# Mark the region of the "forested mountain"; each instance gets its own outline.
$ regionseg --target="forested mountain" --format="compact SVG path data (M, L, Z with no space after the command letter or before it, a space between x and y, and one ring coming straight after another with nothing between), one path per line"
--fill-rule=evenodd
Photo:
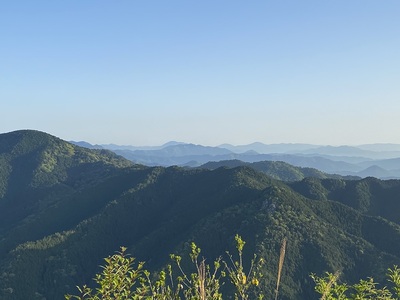
M280 295L281 299L317 299L309 274L341 270L343 279L351 281L374 274L378 281L387 268L400 263L400 180L385 181L372 178L357 180L346 180L339 178L307 177L299 181L285 183L247 166L213 169L185 169L177 167L146 167L135 164L106 150L93 150L81 148L44 133L33 131L19 131L0 135L0 299L63 299L64 293L76 293L75 286L90 282L105 257L125 245L132 255L146 262L146 268L157 271L168 262L170 253L186 253L189 241L195 241L203 250L202 254L211 261L228 250L233 252L235 233L240 234L247 242L244 254L246 265L254 252L264 257L267 262L264 269L266 285L265 290L266 299L271 299L274 291L280 245L283 238L288 238ZM276 169L282 168L282 174L288 165L275 164Z
M311 177L323 179L327 178L344 179L361 179L358 177L354 177L348 176L344 177L339 175L333 174L329 174L318 170L314 168L296 167L287 163L280 161L263 161L250 163L237 160L226 160L228 161L209 162L198 167L213 170L222 167L232 168L242 166L246 166L250 167L267 175L275 179L285 181L298 181L303 179L307 177Z

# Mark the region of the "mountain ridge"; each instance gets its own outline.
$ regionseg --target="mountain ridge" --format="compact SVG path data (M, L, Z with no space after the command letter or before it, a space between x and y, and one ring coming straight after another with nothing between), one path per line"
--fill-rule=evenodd
M368 144L357 146L323 146L307 144L273 144L269 145L257 142L249 145L235 146L225 144L215 147L175 142L166 147L151 148L144 150L113 150L117 153L134 162L151 166L170 166L175 165L189 167L197 167L210 161L239 160L250 163L258 161L282 161L300 167L315 168L327 173L333 173L345 176L357 176L362 177L375 176L383 179L400 178L400 150L400 145L392 144ZM379 173L374 165L383 169ZM221 149L227 149L228 153Z

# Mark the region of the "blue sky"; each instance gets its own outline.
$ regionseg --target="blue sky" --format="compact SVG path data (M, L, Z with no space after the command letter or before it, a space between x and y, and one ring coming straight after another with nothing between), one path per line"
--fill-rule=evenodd
M400 0L342 0L242 1L230 0L174 1L128 0L115 1L89 0L61 1L28 0L24 1L2 1L0 5L0 133L29 128L47 132L67 140L83 140L93 143L109 143L139 145L157 145L173 140L209 145L226 143L245 144L257 141L268 143L307 143L332 145L374 143L400 143L400 7Z

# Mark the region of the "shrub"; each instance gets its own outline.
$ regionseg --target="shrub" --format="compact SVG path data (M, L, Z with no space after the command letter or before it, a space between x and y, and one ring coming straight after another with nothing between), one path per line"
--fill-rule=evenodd
M315 283L315 291L321 295L321 300L348 300L371 299L387 300L400 299L400 270L396 265L392 269L388 269L388 274L387 274L389 286L384 286L380 288L378 283L374 282L373 277L366 279L368 280L361 279L358 283L351 285L344 283L339 283L339 274L326 273L324 277L319 277L313 274L311 276Z
M245 243L240 236L236 234L235 238L238 255L236 259L228 252L229 260L216 259L212 266L206 263L204 258L199 259L201 250L195 243L191 244L190 258L195 268L195 272L187 275L181 265L181 257L177 255L170 255L180 274L174 278L171 264L167 266L165 270L159 272L153 281L150 272L144 269L144 262L135 263L135 259L127 255L125 247L121 247L121 251L104 259L106 263L102 268L102 272L96 275L94 280L98 287L93 289L85 285L78 288L80 295L65 295L66 300L98 300L102 299L109 300L137 300L141 299L150 300L222 300L223 296L220 290L227 277L235 288L234 299L246 300L256 298L260 299L264 298L260 292L260 284L262 284L262 275L260 269L264 261L255 255L247 272L243 265L242 253Z

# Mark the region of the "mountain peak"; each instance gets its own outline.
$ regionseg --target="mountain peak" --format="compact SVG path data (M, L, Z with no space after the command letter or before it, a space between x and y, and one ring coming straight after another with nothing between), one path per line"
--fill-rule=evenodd
M30 152L35 149L42 147L56 141L61 142L62 140L56 137L41 131L33 130L20 130L11 132L8 133L0 134L0 153L5 152L11 151L16 154L20 154Z

